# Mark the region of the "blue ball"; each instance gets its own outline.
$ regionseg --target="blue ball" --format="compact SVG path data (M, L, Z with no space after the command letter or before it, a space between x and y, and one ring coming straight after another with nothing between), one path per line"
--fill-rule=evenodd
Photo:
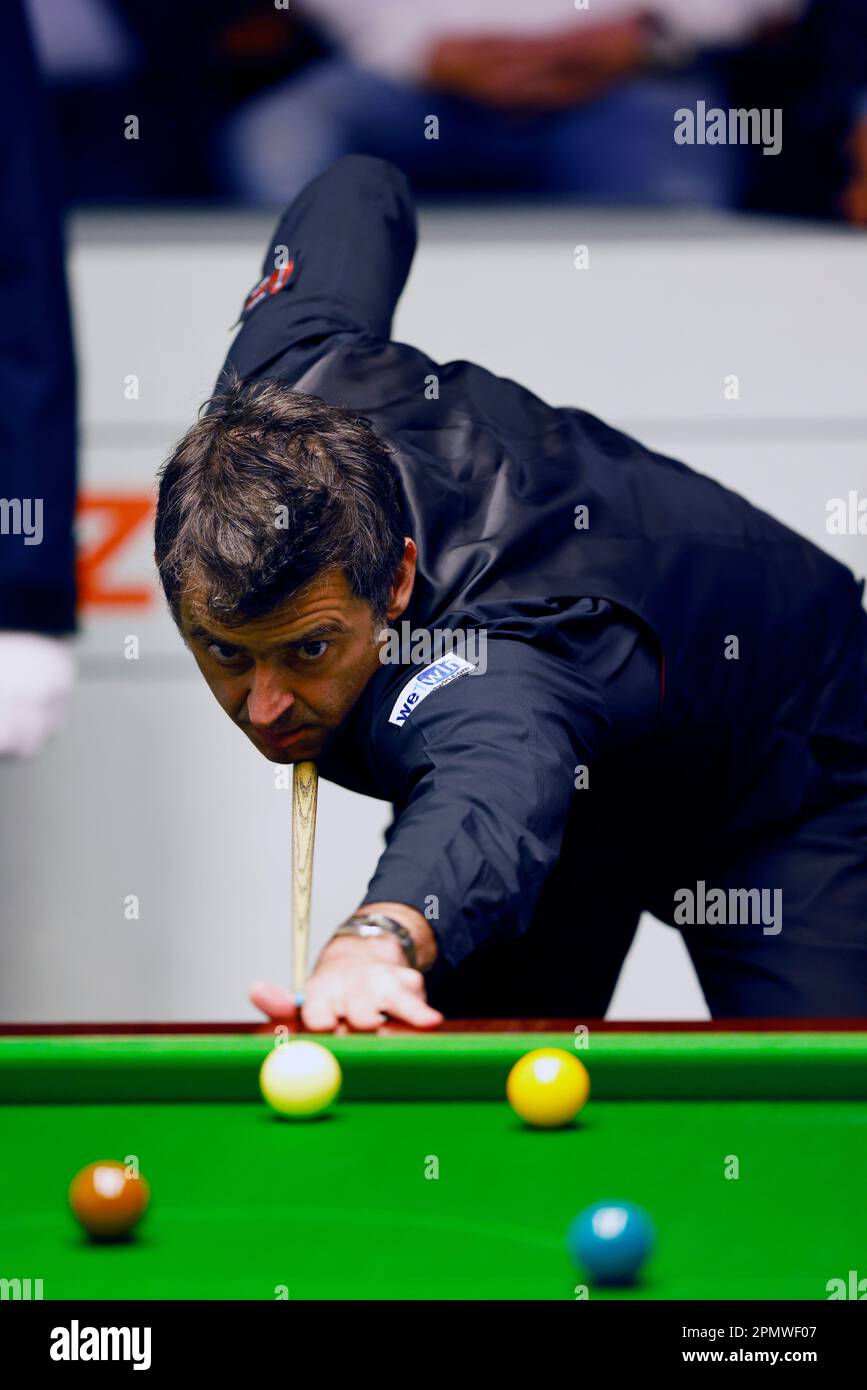
M632 1203L620 1201L601 1201L583 1211L571 1224L567 1237L568 1250L575 1263L587 1273L593 1283L614 1285L630 1283L635 1279L653 1246L654 1234L652 1223L644 1210Z

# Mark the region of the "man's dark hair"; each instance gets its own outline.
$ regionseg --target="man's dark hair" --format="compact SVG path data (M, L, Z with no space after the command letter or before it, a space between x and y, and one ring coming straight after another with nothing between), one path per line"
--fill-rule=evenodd
M364 418L273 380L246 383L236 376L203 406L199 416L162 467L155 527L156 559L163 588L176 622L183 590L191 582L202 589L208 611L227 626L266 614L328 569L342 569L354 595L372 605L375 623L383 621L398 562L402 558L404 533L397 470L388 448Z

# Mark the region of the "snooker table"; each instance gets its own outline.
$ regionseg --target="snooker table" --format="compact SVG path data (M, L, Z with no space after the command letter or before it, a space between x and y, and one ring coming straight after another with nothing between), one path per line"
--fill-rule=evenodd
M534 1046L576 1047L572 1021L448 1023L432 1034L388 1026L376 1035L322 1036L344 1068L344 1091L337 1109L315 1121L293 1122L274 1117L258 1096L257 1073L275 1032L271 1025L4 1026L0 1032L0 1278L42 1277L44 1299L413 1300L572 1300L583 1281L563 1246L566 1227L581 1209L601 1198L626 1198L647 1208L657 1230L656 1250L634 1288L590 1290L590 1298L676 1300L826 1300L828 1280L867 1270L867 1220L863 1198L867 1129L867 1032L864 1024L626 1025L591 1023L579 1055L591 1072L591 1099L574 1124L559 1131L530 1131L504 1101L504 1082L512 1062ZM136 1235L127 1243L95 1247L78 1229L67 1207L67 1184L86 1162L136 1155L152 1189L152 1205ZM740 1165L737 1180L725 1177L733 1156Z

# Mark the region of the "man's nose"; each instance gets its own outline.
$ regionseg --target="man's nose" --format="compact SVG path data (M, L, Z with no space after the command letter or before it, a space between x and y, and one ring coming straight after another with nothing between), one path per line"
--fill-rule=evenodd
M280 673L269 667L257 666L254 671L247 702L247 710L250 723L258 728L267 729L289 714L296 698L291 690L287 688L285 673Z

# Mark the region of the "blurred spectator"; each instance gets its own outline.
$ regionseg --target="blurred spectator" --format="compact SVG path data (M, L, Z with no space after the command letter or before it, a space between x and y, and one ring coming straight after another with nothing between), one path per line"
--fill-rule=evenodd
M0 226L0 757L33 754L60 723L73 675L72 657L64 637L74 629L75 377L57 190L57 171L48 100L40 82L21 0L5 0L0 9L0 127L15 134L0 145L0 198L4 211Z
M419 190L445 195L556 194L613 203L694 203L833 217L867 224L867 0L616 0L594 0L581 10L568 0L405 0L293 0L288 9L258 0L27 0L43 66L54 88L70 195L77 202L230 199L254 205L282 203L337 156L352 149L387 156L402 165ZM700 101L711 107L782 109L783 153L770 157L755 145L675 145L673 113ZM124 140L124 119L139 116L140 139ZM439 118L439 140L425 139L425 119Z
M143 202L157 198L183 202L215 197L216 189L210 162L211 135L226 115L251 95L307 62L320 49L304 25L288 12L275 10L271 0L27 0L40 63L53 88L64 154L67 195L76 202ZM138 139L124 138L126 116L138 116Z
M845 216L851 222L867 226L867 5L864 0L812 0L800 24L773 30L736 57L732 65L732 88L734 104L779 107L784 111L784 142L779 158L753 158L742 206L759 211L823 217Z
M138 66L140 57L137 45L110 0L65 0L61 7L53 0L27 0L27 9L33 38L43 74L51 81L97 83L128 75Z
M568 11L561 0L442 0L435 6L403 0L299 0L299 6L336 45L336 53L252 100L229 124L221 144L227 188L236 196L251 203L282 203L343 152L365 152L393 159L422 187L465 190L521 189L576 195L606 202L731 204L737 199L750 153L736 145L674 145L673 111L703 99L708 107L729 107L722 56L752 38L763 25L799 16L804 0L658 0L645 8L631 0L594 0L590 8ZM439 119L439 139L425 138L425 119L432 114Z

